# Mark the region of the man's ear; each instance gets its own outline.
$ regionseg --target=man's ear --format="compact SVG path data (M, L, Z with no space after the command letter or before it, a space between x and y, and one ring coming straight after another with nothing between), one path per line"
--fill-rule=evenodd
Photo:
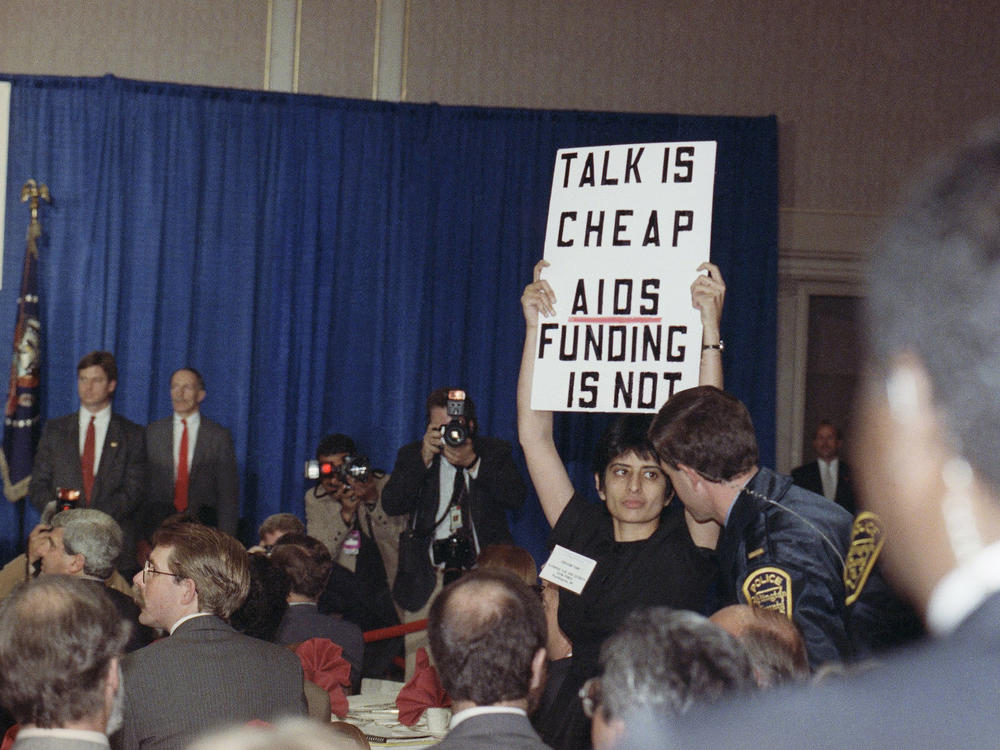
M74 575L78 575L83 572L85 565L85 556L81 553L77 553L73 555L68 567L69 567L69 574Z
M184 578L182 579L178 579L178 583L183 589L181 601L185 605L189 604L193 602L197 603L198 597L196 587L194 581L189 578Z
M533 658L531 668L531 680L529 686L529 690L534 690L541 689L544 685L547 675L547 650L543 647L536 652Z
M606 501L603 485L603 480L600 474L596 473L594 475L595 485L598 495L602 501Z

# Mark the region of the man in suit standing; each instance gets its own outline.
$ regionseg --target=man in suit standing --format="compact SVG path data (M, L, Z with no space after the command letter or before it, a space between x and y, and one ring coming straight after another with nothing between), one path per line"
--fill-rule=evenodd
M432 653L443 685L450 695L454 712L448 734L437 747L443 750L509 748L513 750L545 750L546 746L531 726L527 713L537 702L544 687L546 658L546 622L540 598L532 589L508 571L490 568L473 571L443 589L431 606L428 628Z
M188 513L203 523L217 528L231 535L236 535L239 515L238 472L233 441L229 430L200 414L200 406L206 395L204 379L195 368L185 367L175 371L170 378L170 394L174 412L172 416L154 422L146 428L148 516L143 530L150 536L164 518L174 513Z
M799 486L835 502L854 515L856 511L855 500L849 467L839 456L843 441L841 431L831 423L824 420L819 423L812 443L818 459L793 469L791 473L794 483Z
M285 648L238 633L226 621L249 593L249 565L247 553L235 538L196 522L162 527L154 538L154 547L143 570L133 578L142 600L141 623L169 631L169 636L129 655L122 663L127 694L124 722L118 746L125 750L181 750L199 733L225 725L306 713L302 668L296 655Z
M121 720L119 659L129 635L130 627L95 589L78 578L54 574L20 585L0 607L0 702L20 725L12 750L109 750L107 733L113 732Z
M48 421L44 426L35 457L29 489L31 501L40 512L48 503L57 499L57 488L79 491L78 505L104 511L121 525L124 537L122 554L118 564L121 571L130 573L136 569L135 553L137 515L143 499L143 479L145 472L144 430L138 425L111 411L111 403L117 384L117 367L113 354L105 351L92 351L78 362L78 392L81 406L78 412Z

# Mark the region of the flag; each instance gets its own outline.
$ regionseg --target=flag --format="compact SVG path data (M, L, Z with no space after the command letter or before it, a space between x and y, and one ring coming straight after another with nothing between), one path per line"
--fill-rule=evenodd
M9 501L16 502L27 494L40 424L39 392L40 388L40 356L41 330L40 326L37 269L38 252L37 241L42 232L34 211L32 221L28 228L27 243L14 335L9 387L6 405L2 460L0 466L3 482L3 492Z

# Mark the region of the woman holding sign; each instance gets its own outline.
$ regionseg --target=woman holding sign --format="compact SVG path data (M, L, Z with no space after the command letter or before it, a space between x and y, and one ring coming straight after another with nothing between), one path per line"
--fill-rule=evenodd
M533 410L530 405L539 319L554 315L556 301L551 286L540 275L549 262L542 260L534 268L534 281L525 288L521 301L527 327L517 394L519 436L529 473L552 532L553 557L569 556L559 600L559 625L573 643L573 665L551 712L535 721L544 741L556 748L587 747L590 727L576 695L583 683L598 673L599 647L631 610L659 605L702 612L708 588L718 572L712 554L721 527L716 522L698 523L673 499L673 490L646 435L651 418L644 415L622 415L611 424L597 446L593 465L596 488L603 504L593 504L576 493L554 443L552 412ZM700 384L722 386L721 339L718 331L726 286L716 265L703 262L691 287L692 305L699 310L703 328Z

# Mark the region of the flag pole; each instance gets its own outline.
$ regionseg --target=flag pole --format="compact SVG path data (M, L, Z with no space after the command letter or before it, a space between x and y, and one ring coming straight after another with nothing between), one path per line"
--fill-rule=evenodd
M9 388L5 412L5 424L0 462L4 494L10 502L17 502L27 495L40 420L39 398L41 335L37 276L38 242L42 235L41 224L38 219L39 201L51 202L49 191L44 183L40 185L30 178L21 189L21 202L29 202L30 220L26 237L26 249L14 336Z

